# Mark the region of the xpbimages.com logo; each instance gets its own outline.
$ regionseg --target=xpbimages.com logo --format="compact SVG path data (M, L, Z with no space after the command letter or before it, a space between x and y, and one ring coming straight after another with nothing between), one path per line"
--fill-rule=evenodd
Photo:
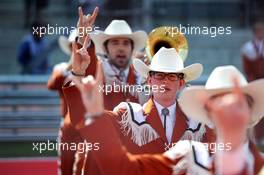
M89 27L81 27L77 28L72 26L71 27L63 26L58 26L57 24L54 26L50 26L52 25L48 24L45 26L32 27L32 31L33 35L39 35L41 37L45 35L69 35L75 30L77 30L80 37L85 36L85 34L89 34L91 33L98 34L99 32L99 28L101 28L97 26Z
M220 143L213 142L211 143L201 143L205 146L206 150L210 151L211 153L215 153L219 151L230 151L232 148L232 144L230 143L224 143L218 142ZM180 143L178 142L174 142L176 143L172 143L168 144L166 142L164 146L165 150L166 151L172 148L178 144Z
M35 151L39 152L41 154L46 151L61 151L59 150L68 151L77 151L81 153L83 153L86 151L92 151L90 150L98 151L100 148L100 143L95 143L85 142L87 141L76 143L73 142L69 143L53 142L49 140L46 142L33 142L32 145L33 146L32 150Z
M122 92L120 93L125 93L129 92L131 94L140 93L144 92L147 96L151 94L153 92L159 92L164 93L165 91L165 85L159 85L161 86L155 85L136 85L122 84L114 82L112 84L100 85L99 86L99 92L105 93L107 95L113 92L113 93L117 93Z
M165 32L173 37L178 35L180 33L186 36L187 35L202 35L209 36L213 38L214 38L221 35L231 35L232 33L232 27L230 26L209 26L211 27L205 26L192 26L189 24L188 24L185 26L180 24L177 26L169 26L165 27Z

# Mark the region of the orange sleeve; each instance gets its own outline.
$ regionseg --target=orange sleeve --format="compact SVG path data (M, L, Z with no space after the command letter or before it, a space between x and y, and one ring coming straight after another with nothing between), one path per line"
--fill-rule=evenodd
M67 115L70 115L70 119L72 124L75 128L82 127L80 126L84 124L84 118L86 110L83 104L80 91L79 90L76 86L72 85L71 84L70 86L71 82L67 82L63 87L63 92L66 102L68 106L68 111Z
M78 88L74 85L71 85L71 82L67 82L63 87L63 94L66 100L66 102L68 106L68 114L71 121L71 124L77 129L83 127L84 123L86 111L85 107L82 101L81 93ZM117 129L118 129L118 125L116 121L118 119L116 114L110 111L111 112L104 111L107 113L111 113L111 116L109 115L116 128ZM126 112L124 111L119 111L119 114L122 113Z
M205 134L202 140L203 143L215 143L216 141L216 135L215 130L210 128L207 126L205 126L206 130Z
M70 119L73 126L77 128L82 126L84 121L84 116L86 111L82 101L81 94L77 87L76 86L72 86L71 83L73 81L68 81L68 82L64 84L63 88L62 88L64 96L66 100L68 107L69 113L66 115L70 115ZM86 76L89 75L93 75L94 77L96 73L97 57L95 51L95 47L92 41L91 40L91 44L87 49L87 50L90 56L91 61L87 69L86 70ZM80 48L83 46L77 42L77 47Z
M95 76L97 64L98 59L96 55L94 43L91 41L91 44L89 48L87 49L90 56L91 61L86 71L86 75L91 75Z
M59 71L58 70L54 70L51 75L47 83L47 88L51 90L61 91L59 90L61 90L66 77Z
M92 124L84 127L79 130L83 138L94 144L98 142L99 150L91 150L91 155L92 153L100 170L104 174L127 175L172 175L172 169L171 167L174 162L160 154L151 155L147 154L141 155L134 155L127 152L126 148L122 145L117 133L115 130L110 118L106 115L100 118L95 120Z

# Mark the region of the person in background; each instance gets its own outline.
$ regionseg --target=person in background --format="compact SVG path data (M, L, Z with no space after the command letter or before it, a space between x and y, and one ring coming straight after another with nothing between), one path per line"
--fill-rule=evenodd
M51 49L55 49L50 45L49 45L44 35L43 34L42 36L40 31L41 27L45 27L45 24L39 21L34 21L36 22L33 22L30 29L30 33L25 36L19 46L18 55L18 62L20 65L22 69L21 74L46 74L50 72L49 53Z
M91 39L87 37L84 37L89 35L82 30L93 27L100 8L96 7L91 15L84 15L81 7L79 10L79 21L77 27L79 32L79 36L77 42L73 43L73 59L71 72L73 76L80 78L88 75L95 75L96 69L96 65L99 60L103 61L104 75L105 85L113 87L115 84L119 86L124 85L136 85L140 83L141 77L136 72L131 62L133 53L144 48L146 42L147 36L146 32L142 31L137 31L133 32L130 26L123 20L113 20L104 31L95 31L94 33L90 33ZM78 119L83 117L82 111L83 111L81 98L77 88L67 83L64 87L64 96L71 96L71 102L76 102L72 108L72 104L68 104L69 113L72 123ZM123 101L139 102L139 97L136 93L119 91L113 92L103 94L105 101L104 105L106 109L111 110L116 106ZM90 171L94 175L96 168L88 153L86 164L84 170L84 172ZM85 57L82 57L82 54L89 55L89 58Z
M73 143L78 144L84 141L80 136L80 135L77 131L72 125L70 120L69 115L67 115L68 110L67 109L67 104L63 94L62 87L64 83L70 80L70 76L71 62L71 58L69 62L62 62L55 65L47 83L48 90L56 91L59 93L61 105L61 115L62 119L58 137L59 143L71 145ZM77 150L70 150L72 149L63 150L64 146L60 146L58 153L59 157L59 163L58 161L60 175L80 175L82 167L83 159L76 159L77 155L80 154ZM73 30L67 39L65 36L60 36L58 40L61 49L69 58L71 55L72 42L76 39L77 34L77 30Z
M253 25L253 39L244 44L241 51L242 53L243 66L246 77L248 81L252 81L257 79L264 78L264 20L262 19L260 20L256 20L256 21ZM263 120L257 125L256 125L254 129L256 140L259 144L264 145L264 131L263 133L264 125L264 120Z
M243 66L246 77L248 81L252 81L257 79L264 78L264 21L263 19L261 20L257 20L253 25L253 39L244 44L241 50L242 54Z

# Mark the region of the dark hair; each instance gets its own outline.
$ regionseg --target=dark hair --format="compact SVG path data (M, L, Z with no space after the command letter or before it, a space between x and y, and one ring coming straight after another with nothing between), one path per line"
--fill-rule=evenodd
M110 39L109 39L107 40L106 40L103 44L107 52L108 52L107 46ZM132 49L133 51L134 49L134 41L132 39L128 38L131 43Z

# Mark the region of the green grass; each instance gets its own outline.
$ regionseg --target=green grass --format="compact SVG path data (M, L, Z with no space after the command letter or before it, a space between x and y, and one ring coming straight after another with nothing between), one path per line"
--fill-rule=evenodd
M8 141L10 142L0 142L0 158L17 157L48 157L53 156L51 157L57 156L57 152L55 148L55 150L46 150L40 153L40 150L33 150L34 146L33 145L33 141L12 141L14 142ZM39 143L46 143L48 142L42 141L35 141L34 144ZM263 152L264 152L264 147L263 146L261 147L258 148ZM57 143L53 141L52 143Z
M12 157L40 157L57 156L57 152L55 148L55 150L46 150L40 153L40 150L33 150L34 146L33 147L33 141L17 141L11 142L11 141L9 142L0 142L0 156L1 158ZM34 143L44 143L41 141L35 141ZM56 142L51 142L54 143Z

